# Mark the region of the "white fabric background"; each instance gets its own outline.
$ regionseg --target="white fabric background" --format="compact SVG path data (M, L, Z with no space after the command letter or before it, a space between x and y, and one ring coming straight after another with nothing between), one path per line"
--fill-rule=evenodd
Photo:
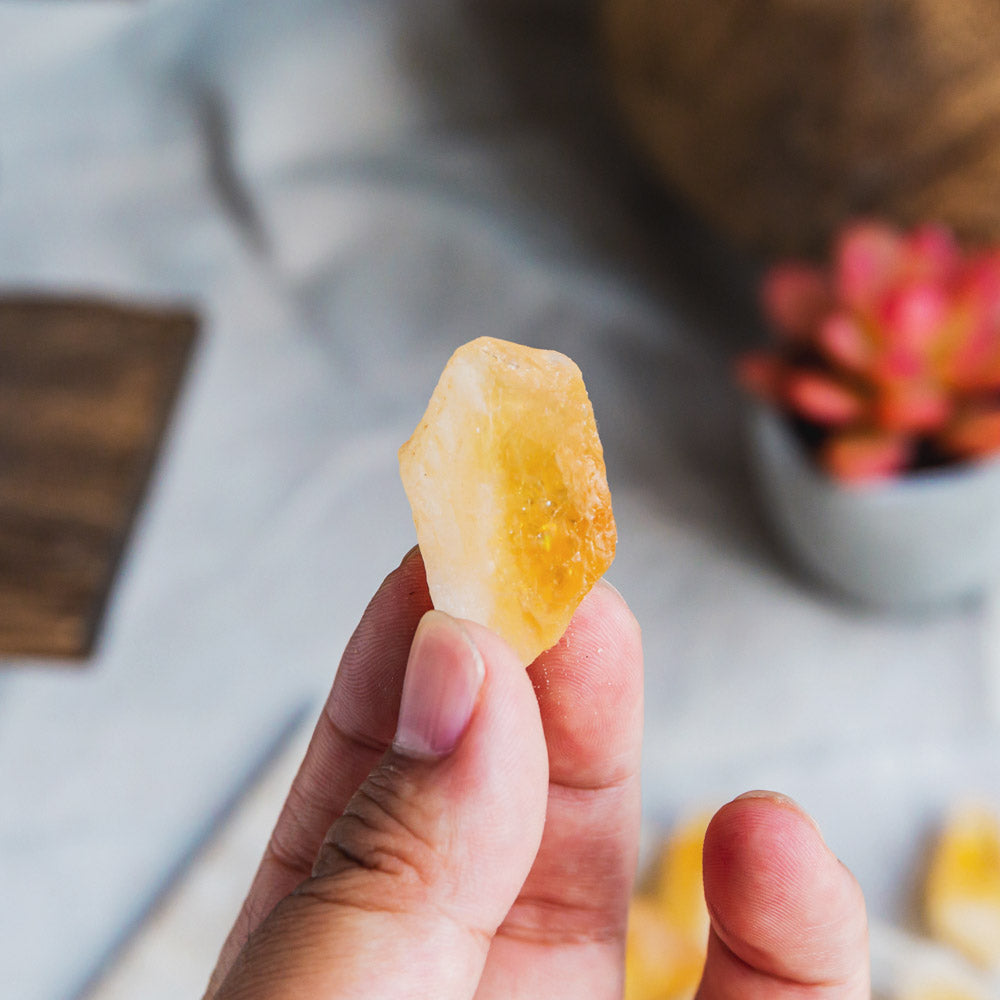
M753 275L677 211L655 201L608 117L604 91L589 51L585 8L567 1L163 0L140 3L35 1L0 5L0 286L191 302L203 312L205 330L158 470L114 593L98 654L85 670L12 662L0 671L0 959L4 995L30 1000L74 997L138 920L301 711L314 711L369 594L413 542L413 527L396 471L395 450L417 423L444 360L459 343L485 333L567 351L584 369L604 440L621 539L611 579L630 601L644 628L648 669L644 804L653 825L753 786L780 786L815 812L831 843L862 879L876 915L900 917L925 839L944 805L970 791L1000 799L995 717L996 625L976 606L921 620L888 620L843 605L803 583L774 556L742 466L738 401L729 383L728 357L756 325L745 289Z

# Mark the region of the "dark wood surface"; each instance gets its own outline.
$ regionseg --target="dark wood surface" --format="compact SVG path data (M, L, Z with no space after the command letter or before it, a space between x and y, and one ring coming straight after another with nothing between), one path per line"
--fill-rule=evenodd
M91 301L0 297L0 656L83 658L92 650L105 603L196 335L196 318L187 311L139 308Z
M672 191L682 194L721 234L770 258L776 255L825 255L839 227L857 215L882 217L906 227L930 221L948 224L973 245L1000 241L1000 22L996 0L848 0L818 3L801 0L600 0L608 75L639 148Z

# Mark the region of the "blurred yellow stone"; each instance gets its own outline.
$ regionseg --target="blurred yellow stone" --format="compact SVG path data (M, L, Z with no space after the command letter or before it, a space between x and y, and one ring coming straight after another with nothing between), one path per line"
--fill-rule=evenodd
M410 502L434 607L454 616L480 622L505 637L526 665L560 639L579 603L614 560L616 533L602 450L590 401L579 368L565 355L484 337L460 347L447 363L418 428L399 452L401 477Z
M688 1000L695 996L705 961L709 924L709 917L704 899L702 876L702 849L708 817L699 817L682 824L663 842L649 887L632 899L626 948L625 1000Z
M946 985L933 985L900 995L899 1000L986 1000L982 992L969 992L960 987L944 984Z
M1000 819L986 807L968 806L956 812L948 822L933 851L925 888L925 909L928 926L934 937L956 948L981 965L990 968L1000 968Z
M698 948L666 920L657 899L639 895L631 901L626 942L626 966L624 1000L688 1000L695 995L704 962L704 947Z
M658 865L656 893L664 916L673 925L703 947L707 940L710 922L704 896L702 870L702 853L705 835L710 816L699 816L684 823L672 832L662 848Z

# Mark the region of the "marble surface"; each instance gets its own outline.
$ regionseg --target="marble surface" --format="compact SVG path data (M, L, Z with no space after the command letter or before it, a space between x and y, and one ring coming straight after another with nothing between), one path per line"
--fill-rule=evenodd
M443 363L457 344L484 333L567 351L584 369L603 436L622 540L611 577L643 623L648 668L644 805L651 826L756 785L777 785L814 810L832 845L860 876L877 917L899 919L925 838L947 804L967 792L1000 798L996 728L999 616L993 601L919 618L886 618L838 602L799 579L774 553L744 467L740 403L729 382L730 354L753 334L752 266L722 248L655 192L615 128L589 42L587 9L567 0L431 0L419 5L383 0L151 0L145 4L29 2L0 6L0 287L100 292L117 298L194 303L205 317L205 331L110 607L98 653L84 671L19 661L0 671L0 955L5 991L23 1000L77 997L116 953L303 713L313 712L328 687L341 649L372 591L414 540L394 453L416 424Z

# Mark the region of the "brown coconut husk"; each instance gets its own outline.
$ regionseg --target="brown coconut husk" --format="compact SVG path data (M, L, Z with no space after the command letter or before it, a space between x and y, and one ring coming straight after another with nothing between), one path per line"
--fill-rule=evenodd
M601 24L612 82L632 131L665 180L720 230L738 242L771 253L810 253L822 249L840 223L859 214L878 214L905 226L924 221L944 221L970 242L1000 240L1000 2L996 0L603 0Z

